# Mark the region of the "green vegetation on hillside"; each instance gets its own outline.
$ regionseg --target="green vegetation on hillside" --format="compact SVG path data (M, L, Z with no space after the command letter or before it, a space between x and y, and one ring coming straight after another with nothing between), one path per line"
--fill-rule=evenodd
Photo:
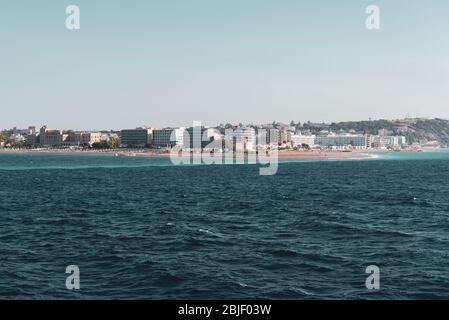
M317 134L323 130L329 130L335 132L343 131L348 132L352 130L357 133L372 134L377 134L379 129L386 129L390 131L392 135L402 135L406 137L408 143L424 143L432 141L436 141L443 145L449 145L449 120L441 119L414 119L392 120L355 121L349 122L343 122L327 124L318 124L304 123L304 129L309 129L312 133Z

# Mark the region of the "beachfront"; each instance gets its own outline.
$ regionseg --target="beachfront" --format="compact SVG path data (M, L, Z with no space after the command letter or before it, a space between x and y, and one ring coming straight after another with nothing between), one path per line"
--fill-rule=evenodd
M103 150L81 149L71 149L67 148L63 149L50 148L30 149L0 149L0 152L9 153L52 153L75 154L107 154L121 156L137 156L160 157L165 157L170 156L170 151L166 150L142 149L107 149ZM276 153L279 159L345 159L370 158L369 154L358 151L349 152L333 151L328 150L324 151L313 150L309 151L287 150L280 150ZM234 155L239 156L243 153L220 153L215 156L223 155L221 156L227 156ZM209 152L203 151L204 154L210 154Z

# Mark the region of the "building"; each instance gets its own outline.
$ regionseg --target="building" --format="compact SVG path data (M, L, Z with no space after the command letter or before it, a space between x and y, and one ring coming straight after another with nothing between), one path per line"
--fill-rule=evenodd
M99 132L86 132L82 134L82 142L84 143L88 143L91 147L92 145L92 144L101 142L101 133Z
M164 129L157 129L153 130L152 141L152 145L156 147L172 147L176 145L183 145L184 135L184 128L166 128Z
M267 126L263 127L257 128L257 144L258 146L263 148L275 146L277 147L279 144L279 130L269 126Z
M222 148L221 142L222 142L221 136L217 129L213 128L207 128L202 126L200 127L191 127L184 130L183 135L183 142L182 144L184 148L191 149L204 149L208 147L213 149Z
M60 130L52 130L48 129L45 125L40 129L39 140L40 145L45 146L62 146L64 140L64 136L62 131Z
M315 141L315 145L323 147L350 147L364 149L368 146L368 135L354 135L346 134L344 135L336 135L316 136Z
M373 136L369 134L365 135L366 137L366 149L369 149L373 147Z
M12 134L9 138L10 140L15 142L18 143L24 143L26 140L26 136L23 136L25 135L18 133L14 133L16 134Z
M287 144L291 143L292 139L292 131L287 128L283 128L285 127L278 129L278 144L280 145Z
M33 146L39 143L39 136L35 134L29 134L28 136L27 134L26 140L26 144L29 146Z
M145 128L147 131L147 143L148 145L152 145L153 135L153 133L154 129L152 128Z
M232 137L225 136L225 139L233 139L232 143L234 151L255 151L257 143L256 132L254 128L250 127L238 127L233 132Z
M99 143L101 140L101 133L99 132L79 132L69 131L64 133L65 137L64 142L63 140L63 145L68 146L78 146L87 145L91 146L95 143Z
M138 128L136 129L127 129L121 130L120 141L120 145L123 147L134 148L145 147L148 143L148 129Z
M107 142L111 140L109 139L118 139L119 141L119 134L115 132L101 132L100 135L100 143L101 141L105 141Z
M383 137L388 136L390 135L390 131L387 129L379 129L378 132L378 136L379 136Z
M311 147L315 146L315 140L316 136L314 135L293 135L292 138L292 146L295 147L300 147L304 145L309 145L307 146Z
M372 140L374 140L372 144L374 148L379 148L383 149L390 148L403 147L406 143L406 138L403 136L374 136Z

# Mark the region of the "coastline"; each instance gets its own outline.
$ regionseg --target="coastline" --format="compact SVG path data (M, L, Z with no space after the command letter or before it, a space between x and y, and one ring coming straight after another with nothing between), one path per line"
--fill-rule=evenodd
M31 154L35 153L64 154L78 154L101 155L131 156L148 157L170 157L170 152L166 150L153 150L131 149L117 149L95 150L67 149L0 149L0 153L16 153ZM309 159L357 159L372 158L372 156L368 154L368 151L363 152L359 151L349 152L334 151L330 150L324 151L292 151L280 150L278 153L278 158L282 160ZM230 155L228 154L222 153L222 155Z
M287 160L304 159L358 159L371 158L371 156L367 154L360 152L352 152L330 151L279 151L279 159Z

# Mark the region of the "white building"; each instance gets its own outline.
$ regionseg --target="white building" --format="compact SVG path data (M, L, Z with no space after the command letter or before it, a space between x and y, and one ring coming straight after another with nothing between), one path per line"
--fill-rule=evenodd
M226 129L223 138L225 142L225 148L228 152L233 150L238 152L243 151L252 151L256 150L257 141L256 132L254 128L248 127L240 127L233 129Z
M372 143L374 148L393 148L402 146L406 144L406 138L403 136L373 136L372 139Z
M234 133L235 141L235 147L237 151L246 150L252 151L256 149L256 140L257 142L255 129L250 127L242 127L244 128L239 128L235 129Z
M379 129L378 132L378 136L385 137L390 135L390 131L387 129Z
M27 141L26 140L25 136L23 136L23 135L19 133L15 133L10 136L10 139L14 141L19 143Z
M276 148L279 144L279 130L272 127L260 127L262 128L258 128L256 136L257 138L257 143L258 147L265 148L270 147L270 148L275 146Z
M316 136L314 135L298 135L296 134L292 136L292 146L295 147L300 147L303 145L307 145L310 147L316 146L315 145L315 140Z

